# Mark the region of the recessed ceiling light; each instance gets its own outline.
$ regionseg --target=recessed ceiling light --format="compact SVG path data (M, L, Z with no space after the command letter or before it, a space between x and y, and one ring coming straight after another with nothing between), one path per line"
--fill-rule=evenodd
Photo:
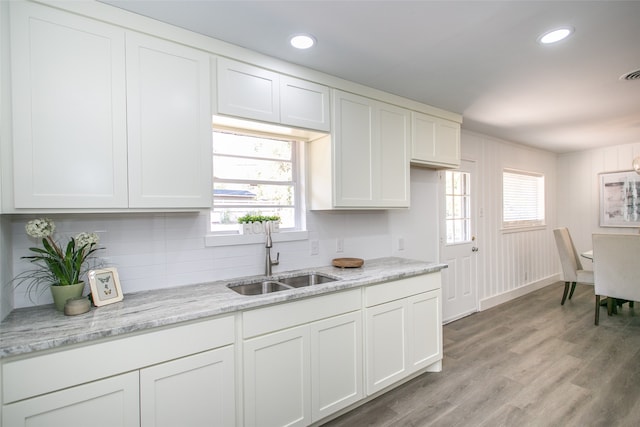
M307 49L311 47L315 44L315 39L313 36L306 34L298 34L290 37L290 42L292 46L298 49Z
M541 35L537 40L542 44L550 44L558 42L565 39L573 33L573 28L569 27L562 27L547 32Z

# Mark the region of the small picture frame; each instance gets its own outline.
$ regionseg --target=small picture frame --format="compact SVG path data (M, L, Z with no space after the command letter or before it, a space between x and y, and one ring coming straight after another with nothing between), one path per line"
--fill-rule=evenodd
M93 302L93 304L97 307L121 301L123 300L123 296L116 268L106 268L102 269L90 270L88 276Z

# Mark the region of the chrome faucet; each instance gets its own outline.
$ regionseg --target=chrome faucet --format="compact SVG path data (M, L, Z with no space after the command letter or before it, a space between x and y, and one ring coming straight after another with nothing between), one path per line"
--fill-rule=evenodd
M275 261L272 261L271 256L271 249L273 245L271 235L271 231L270 222L264 222L266 238L266 246L265 244L266 249L265 270L265 275L268 277L272 275L272 266L279 264L279 252L277 253L277 257Z

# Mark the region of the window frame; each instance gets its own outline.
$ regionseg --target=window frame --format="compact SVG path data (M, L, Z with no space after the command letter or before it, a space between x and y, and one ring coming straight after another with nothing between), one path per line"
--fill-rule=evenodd
M508 168L503 168L501 179L502 189L501 193L502 197L502 210L501 208L503 230L526 229L538 228L546 226L546 181L544 173ZM536 219L505 220L506 203L505 178L505 174L527 177L532 177L536 178L536 188L535 193L538 200L535 205L537 208Z
M463 244L467 244L473 241L473 231L471 228L471 207L472 199L471 176L470 172L455 170L445 170L444 175L445 184L444 187L445 206L444 213L445 235L445 245L450 246ZM458 221L464 224L465 233L463 232L465 239L450 241L449 238L448 224L453 221ZM464 180L465 184L460 192L453 191L450 194L447 190L449 176L453 177L456 174ZM447 205L450 199L455 206L455 200L459 200L464 215L459 217L453 216L448 218L447 211Z
M291 163L292 167L293 202L295 227L281 228L279 232L272 235L273 241L281 241L302 240L307 238L308 234L306 230L306 218L304 211L306 204L305 180L306 176L305 159L305 144L307 140L303 137L290 134L267 132L251 129L217 125L212 126L212 145L214 132L223 132L254 137L287 141L292 141ZM211 208L207 212L207 230L205 238L206 246L221 246L261 242L265 239L263 234L247 235L226 231L211 231L211 217L215 204L213 196ZM213 193L215 182L212 173L211 189ZM265 181L256 180L260 183ZM212 163L214 154L212 154Z

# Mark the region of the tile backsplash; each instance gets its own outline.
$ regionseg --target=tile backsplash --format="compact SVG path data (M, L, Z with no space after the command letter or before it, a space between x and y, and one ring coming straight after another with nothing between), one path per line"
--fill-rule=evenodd
M99 233L101 250L96 253L104 260L104 266L112 266L117 268L125 298L127 293L226 279L250 275L263 274L265 250L263 243L229 246L205 247L205 238L209 217L208 212L192 213L139 213L83 214L13 215L10 221L12 267L14 276L30 267L21 257L29 254L28 248L40 244L25 234L24 225L31 219L43 216L51 217L56 223L56 239L64 240L83 231ZM420 210L337 212L308 212L306 218L309 240L274 242L272 253L280 252L280 264L274 268L274 272L328 265L335 257L357 257L367 259L391 256L437 261L437 210L429 207L435 207L437 196L435 172L412 170L412 203ZM14 308L34 305L20 286L14 293ZM50 292L45 292L36 300L37 305L52 302ZM311 239L319 242L319 255L311 255L310 244ZM396 242L401 235L406 249L399 252ZM336 243L339 238L343 241L343 252L336 253Z

